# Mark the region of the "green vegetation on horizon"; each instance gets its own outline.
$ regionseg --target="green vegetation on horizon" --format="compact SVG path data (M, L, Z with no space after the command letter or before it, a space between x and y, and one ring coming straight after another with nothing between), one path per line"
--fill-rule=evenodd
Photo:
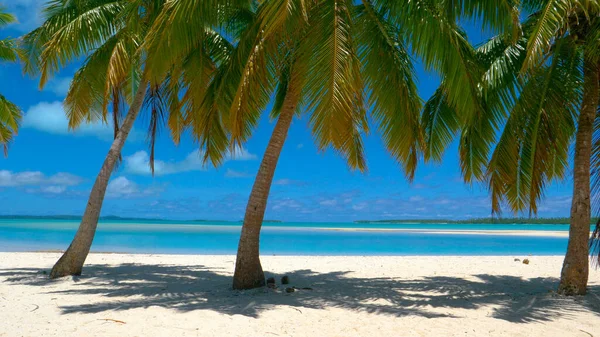
M411 224L415 223L424 224L569 224L571 219L566 217L546 218L533 218L521 217L519 218L479 218L454 220L450 219L415 219L393 220L360 220L354 221L355 223L372 224ZM592 218L589 225L596 224L598 218Z

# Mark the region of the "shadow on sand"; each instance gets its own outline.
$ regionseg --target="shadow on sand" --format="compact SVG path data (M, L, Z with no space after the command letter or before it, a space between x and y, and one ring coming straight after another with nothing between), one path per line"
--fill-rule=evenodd
M158 306L182 311L203 310L212 310L231 315L238 314L253 317L274 306L285 305L297 308L342 308L397 316L418 315L430 318L437 317L453 317L449 312L453 309L474 310L484 306L490 306L490 316L512 322L521 323L552 320L561 317L567 317L575 311L588 311L600 316L600 286L591 286L586 297L567 298L558 296L551 291L557 287L558 280L554 278L542 278L524 279L512 276L477 274L474 280L439 276L414 279L374 278L347 277L346 272L317 273L309 270L299 270L288 274L296 287L310 287L314 290L299 290L288 295L281 287L277 290L263 289L241 292L230 290L231 277L223 275L224 270L202 266L186 266L123 264L118 266L110 265L88 265L85 276L73 278L74 284L66 290L53 290L52 283L66 281L50 281L41 269L0 269L0 278L4 283L32 286L51 286L43 289L51 294L68 295L100 294L104 300L84 305L60 306L63 314L80 313L96 313L111 310L122 310Z

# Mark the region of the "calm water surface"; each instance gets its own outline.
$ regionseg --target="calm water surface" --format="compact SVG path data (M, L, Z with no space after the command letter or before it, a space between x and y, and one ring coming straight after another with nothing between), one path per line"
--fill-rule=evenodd
M265 254L288 255L522 255L526 254L543 255L556 255L565 254L567 238L544 236L470 235L457 233L439 234L427 232L433 230L507 230L568 231L568 225L452 224L368 224L346 223L265 223L261 238L261 252ZM216 222L132 221L117 220L100 222L92 250L101 251L143 253L223 254L235 254L241 226L240 222ZM0 219L0 251L28 251L65 249L72 239L79 224L77 220L25 220ZM378 231L356 230L358 228L381 229L400 229L409 231ZM352 232L338 229L354 229Z

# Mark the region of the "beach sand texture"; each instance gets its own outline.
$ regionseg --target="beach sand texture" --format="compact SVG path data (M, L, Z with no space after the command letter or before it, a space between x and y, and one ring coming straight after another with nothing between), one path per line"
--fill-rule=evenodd
M265 256L262 260L267 276L276 276L278 289L263 289L241 292L229 290L235 257L229 256L100 254L90 254L83 276L51 281L45 275L59 256L55 253L0 253L0 336L345 336L600 336L600 271L591 270L588 296L566 299L554 294L563 257L511 256L489 257L376 257L299 257ZM290 286L312 288L289 293L278 283L282 275L290 275ZM529 266L514 260L515 258L531 260Z

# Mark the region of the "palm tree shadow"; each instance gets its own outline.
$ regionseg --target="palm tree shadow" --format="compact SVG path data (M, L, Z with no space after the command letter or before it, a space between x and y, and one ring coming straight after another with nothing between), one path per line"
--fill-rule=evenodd
M567 317L577 311L588 311L600 316L600 287L596 285L590 287L588 296L572 298L561 297L550 291L556 287L558 280L554 278L542 278L524 279L514 276L482 274L470 279L436 276L413 279L348 277L348 272L317 273L310 270L298 270L289 274L293 286L299 288L296 292L286 293L282 287L275 290L266 288L242 292L230 290L231 277L224 270L200 265L192 266L123 264L119 265L91 265L87 267L85 276L72 278L76 282L64 290L51 290L53 282L69 282L49 280L41 269L0 269L0 280L6 283L45 287L48 294L73 295L100 295L101 300L85 305L60 305L63 314L82 313L97 313L112 310L124 310L157 306L185 312L196 310L211 310L230 315L241 315L256 317L262 312L281 305L302 308L322 309L327 308L341 308L396 316L417 315L430 318L441 317L454 317L448 309L476 310L485 306L492 306L492 317L517 323L552 320L561 317Z

